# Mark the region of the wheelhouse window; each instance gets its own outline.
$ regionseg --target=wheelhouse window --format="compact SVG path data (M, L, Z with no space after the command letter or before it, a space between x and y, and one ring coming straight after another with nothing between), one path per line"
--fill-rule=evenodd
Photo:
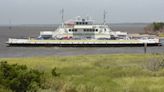
M76 22L76 25L88 25L90 23L86 22Z

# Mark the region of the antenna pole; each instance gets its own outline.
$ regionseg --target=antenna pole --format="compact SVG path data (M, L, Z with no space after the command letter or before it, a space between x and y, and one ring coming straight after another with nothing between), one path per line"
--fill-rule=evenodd
M9 30L13 29L12 28L11 18L10 20L9 18Z
M62 28L64 25L64 11L63 7L61 11L62 17Z
M106 23L106 11L104 9L103 21L104 26Z

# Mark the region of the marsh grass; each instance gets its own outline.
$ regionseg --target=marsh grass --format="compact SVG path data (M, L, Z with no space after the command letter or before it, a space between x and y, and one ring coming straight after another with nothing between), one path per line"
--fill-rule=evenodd
M58 56L42 57L20 58L0 58L1 62L3 60L7 61L11 64L15 64L16 63L26 65L30 68L37 69L45 72L45 77L47 77L46 82L43 86L45 87L45 90L41 89L40 92L163 92L164 88L164 67L162 66L164 61L164 54L119 54L115 55L92 55L74 56L70 56L62 57ZM60 77L55 77L51 74L52 70L55 66L56 68L55 72L60 73Z

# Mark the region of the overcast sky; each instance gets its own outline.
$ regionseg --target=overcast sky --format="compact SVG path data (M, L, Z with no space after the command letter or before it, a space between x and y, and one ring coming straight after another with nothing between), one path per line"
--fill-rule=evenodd
M61 16L60 11L63 7L65 11L65 20L78 16L90 16L94 19L95 19L97 23L101 23L103 18L103 11L104 9L108 12L106 21L110 23L124 23L131 22L129 23L138 22L147 22L160 21L164 21L164 0L0 0L0 24L9 24L9 20L11 20L12 24L56 24L61 23Z

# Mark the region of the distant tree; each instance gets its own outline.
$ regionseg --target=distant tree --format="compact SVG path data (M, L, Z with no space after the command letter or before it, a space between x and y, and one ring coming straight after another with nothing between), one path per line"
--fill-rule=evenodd
M144 28L146 33L152 33L155 34L153 33L157 34L163 31L164 29L164 23L162 22L155 22L153 23L148 25Z
M152 26L154 31L158 31L164 28L164 23L160 22L159 23L155 22L152 24Z

